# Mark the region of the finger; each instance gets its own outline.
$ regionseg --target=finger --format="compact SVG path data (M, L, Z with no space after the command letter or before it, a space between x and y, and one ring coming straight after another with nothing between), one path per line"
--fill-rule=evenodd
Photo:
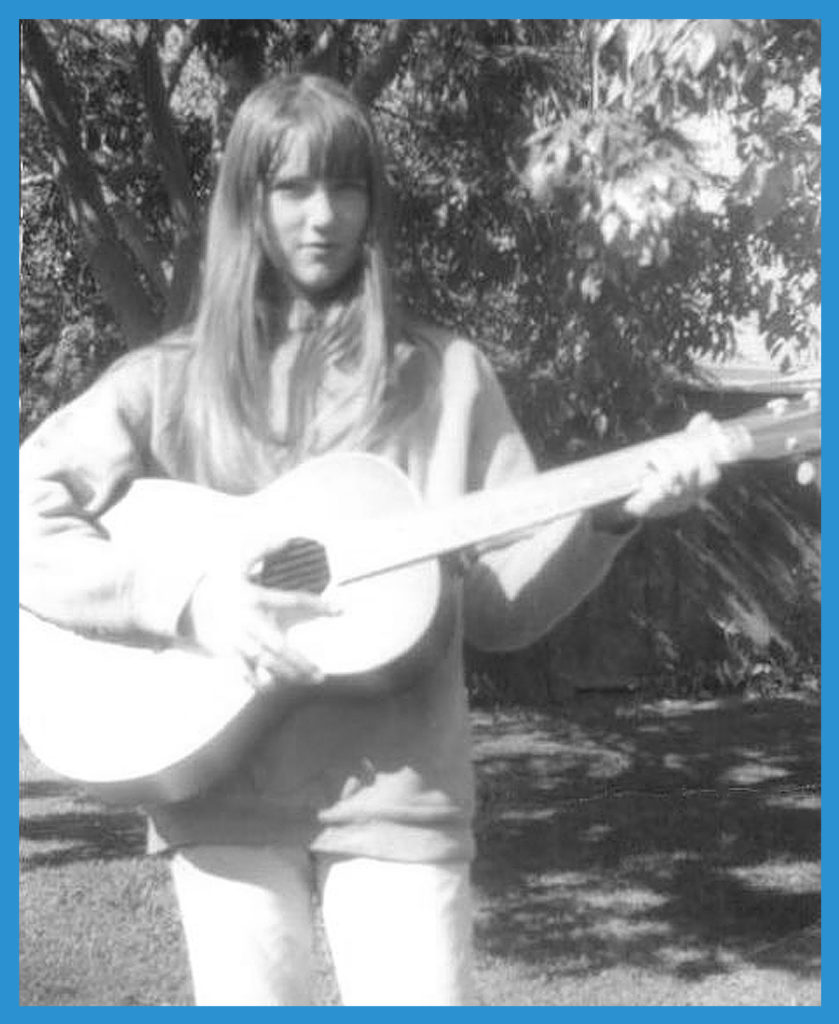
M629 498L623 509L628 513L640 517L660 517L680 514L692 506L701 492L695 480L696 464L682 452L670 450L657 453L639 490Z
M715 421L711 414L706 411L701 411L693 416L685 428L686 432L691 433L699 433L706 432L713 428Z
M278 689L288 685L318 685L324 681L325 675L317 666L290 647L280 654L273 652L262 657L255 667L256 678L260 685Z
M720 476L719 462L710 427L716 428L715 422L705 413L693 420L696 425L693 430L685 434L679 444L663 446L654 458L654 467L666 481L666 489L675 496L695 494L703 492L716 483Z
M254 654L240 654L239 658L241 665L243 678L257 691L266 692L276 687L276 681L272 669L258 655Z
M716 463L724 465L730 463L736 459L736 455L732 448L732 440L729 434L722 424L708 413L701 413L691 419L685 430L685 435L691 437L698 443L702 443L706 445Z
M245 676L254 688L263 692L277 691L288 685L315 684L322 683L325 677L322 671L302 657L298 657L294 652L288 650L282 654L267 651L255 659L245 659Z
M696 454L696 485L703 494L718 483L721 475L721 470L718 462L714 455L713 451L704 445L699 445Z
M666 443L661 445L653 452L648 465L648 474L644 484L652 497L657 493L664 497L680 497L688 485L693 466L693 459L686 450L687 446Z
M325 678L325 674L318 666L290 645L284 651L280 662L279 671L281 677L301 682L317 684L323 682Z
M654 471L650 471L645 478L640 488L624 502L623 510L627 515L638 518L643 518L649 515L652 510L663 505L668 498L665 481L662 476Z
M709 433L686 436L679 472L687 490L694 492L697 496L703 494L718 482L721 472L716 450Z
M262 666L278 679L289 681L321 681L324 677L323 671L290 643L284 631L278 630L273 623L257 623L252 627L248 643L250 660L253 664Z
M308 591L286 590L261 585L253 582L250 586L260 602L274 608L299 608L309 614L326 615L334 615L341 614L343 609L333 593L328 595L313 593Z
M273 669L261 661L259 661L251 667L250 677L251 681L255 688L263 692L269 692L277 687L278 679L277 675Z
M286 627L302 620L326 616L334 616L342 614L341 606L332 598L326 598L306 592L290 591L278 591L270 588L258 587L258 606L263 613L268 615L278 625Z

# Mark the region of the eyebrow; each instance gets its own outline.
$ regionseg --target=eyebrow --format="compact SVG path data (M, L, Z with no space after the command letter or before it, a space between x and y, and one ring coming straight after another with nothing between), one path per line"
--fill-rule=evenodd
M271 187L275 188L283 186L295 185L310 182L324 181L330 183L347 183L366 187L367 181L363 174L325 174L307 173L285 174L280 173L272 178Z

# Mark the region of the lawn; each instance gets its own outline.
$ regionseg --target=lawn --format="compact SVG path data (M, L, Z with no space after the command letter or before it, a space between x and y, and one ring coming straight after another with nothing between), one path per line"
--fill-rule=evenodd
M484 1005L817 1005L820 999L820 717L817 693L792 696L704 702L647 701L633 695L579 696L548 712L475 712L474 721L480 800L477 828L480 852L475 868L479 993ZM103 806L40 767L21 747L20 1005L185 1005L192 1001L183 945L164 864L142 856L144 831L138 815ZM326 953L320 950L320 1002L338 1001Z

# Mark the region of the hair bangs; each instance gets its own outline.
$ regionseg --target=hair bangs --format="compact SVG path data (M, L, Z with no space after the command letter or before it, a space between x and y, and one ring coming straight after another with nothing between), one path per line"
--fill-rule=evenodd
M354 110L330 98L330 102L324 102L320 96L301 97L279 137L271 164L270 177L275 179L291 159L311 177L326 180L363 180L372 194L374 188L375 166L374 150L375 142L367 125Z

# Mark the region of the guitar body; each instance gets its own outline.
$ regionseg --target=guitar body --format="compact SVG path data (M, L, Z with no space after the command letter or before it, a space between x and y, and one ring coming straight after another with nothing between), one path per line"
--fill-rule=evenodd
M339 453L313 459L251 497L229 497L194 485L143 479L102 519L116 544L128 545L135 560L169 550L174 564L207 565L222 557L244 566L259 555L258 578L267 586L316 592L335 599L343 612L301 621L287 631L288 641L328 676L316 689L371 696L413 680L424 657L433 658L450 636L455 616L443 590L438 556L517 535L518 531L625 497L642 486L659 442L651 441L573 464L494 490L468 493L444 508L425 508L411 481L389 462L363 453ZM241 666L185 646L158 648L84 637L20 613L21 729L33 752L48 766L110 800L137 804L183 800L220 778L279 718L289 703L312 693L312 688L287 688L269 697L254 691ZM719 424L718 438L707 440L719 465L747 459L799 458L821 449L819 396L813 393L799 402L774 402L762 410Z
M171 549L173 559L186 557L204 565L227 552L280 545L278 559L283 562L283 543L291 536L325 554L328 579L322 592L340 605L341 615L312 618L290 627L287 640L328 675L318 689L376 695L411 678L411 656L440 641L451 617L440 614L441 574L438 560L427 560L391 571L358 577L359 569L382 542L384 524L411 517L422 503L417 490L396 467L382 459L361 453L340 453L311 460L252 497L231 497L194 485L162 480L139 480L103 520L115 543L129 544L141 559L144 546ZM312 687L287 689L269 696L256 692L237 661L214 657L188 646L157 647L92 638L50 624L22 610L20 621L20 729L32 751L48 768L77 781L106 801L139 804L180 801L194 795L227 773L294 701L311 694ZM298 545L288 548L291 578L308 571L308 553L299 567ZM323 579L307 589L322 590Z

